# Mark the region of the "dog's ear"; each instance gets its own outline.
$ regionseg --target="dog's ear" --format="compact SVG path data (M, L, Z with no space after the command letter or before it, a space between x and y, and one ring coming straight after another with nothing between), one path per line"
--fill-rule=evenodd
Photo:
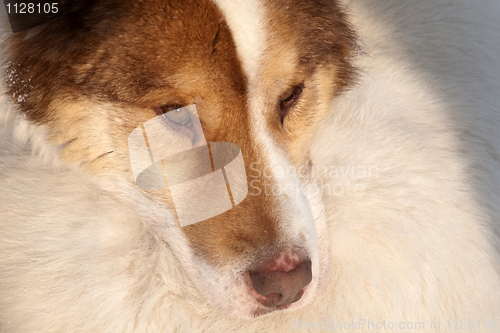
M101 36L89 36L88 31L92 29L93 25L113 16L121 16L117 13L119 5L118 1L70 0L56 0L57 17L25 15L25 20L18 20L16 15L11 21L13 30L18 31L9 38L5 45L8 50L8 57L5 62L3 70L7 81L6 94L12 97L12 102L18 105L19 111L35 122L46 122L49 118L48 106L56 95L60 97L67 93L75 79L70 74L75 60L80 56L88 53L100 40ZM114 12L106 17L93 8L98 5L109 6L116 4ZM40 10L49 9L49 5L43 5L41 0ZM52 2L50 7L52 11Z

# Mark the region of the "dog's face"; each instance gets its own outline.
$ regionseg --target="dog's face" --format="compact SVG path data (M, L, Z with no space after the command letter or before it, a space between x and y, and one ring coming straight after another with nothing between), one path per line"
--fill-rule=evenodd
M148 227L172 249L191 278L208 300L223 312L240 317L252 317L281 309L298 307L314 297L328 270L328 247L320 194L311 190L314 184L308 148L316 127L336 94L350 84L353 76L349 58L354 46L353 36L344 15L335 1L317 0L248 1L216 0L126 1L125 0L81 1L67 16L13 36L9 45L9 60L6 75L9 92L28 119L47 128L50 142L59 146L63 160L77 165L134 205ZM196 106L207 142L233 142L240 146L244 161L249 191L245 200L232 209L210 219L183 227L177 223L169 190L145 190L135 185L131 169L127 138L134 129L158 115L191 104ZM184 132L178 131L179 140L186 139Z

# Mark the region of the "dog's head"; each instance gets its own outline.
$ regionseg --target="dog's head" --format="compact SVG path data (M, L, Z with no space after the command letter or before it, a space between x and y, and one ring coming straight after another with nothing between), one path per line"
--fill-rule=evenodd
M49 140L60 148L62 159L77 165L134 205L149 229L166 242L205 297L224 312L241 317L253 317L279 309L294 308L313 298L328 269L328 245L320 193L315 191L308 148L317 125L327 111L330 101L353 80L353 71L349 59L354 46L353 35L340 6L333 0L234 1L230 0L133 0L80 1L70 14L15 35L9 41L9 58L5 74L8 93L29 120L46 128ZM130 133L155 116L195 104L206 142L232 142L240 147L245 167L248 194L242 202L219 215L182 227L178 223L170 190L145 190L136 185L131 166L128 143ZM169 140L193 142L185 123L186 113L163 123L178 129Z

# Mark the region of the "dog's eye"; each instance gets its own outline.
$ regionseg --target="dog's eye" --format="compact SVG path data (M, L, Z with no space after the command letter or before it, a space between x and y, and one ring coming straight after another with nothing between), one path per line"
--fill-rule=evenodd
M158 114L165 114L166 118L174 123L182 125L186 124L190 119L189 112L188 114L187 110L180 105L172 105L168 104L163 106L156 108L155 112Z
M300 96L302 92L303 88L302 84L291 88L280 97L280 121L282 125L284 120L284 119L290 110L297 102L300 97Z
M169 120L175 123L183 125L187 123L189 121L190 117L188 112L184 109L175 109L175 110L167 112L165 115Z
M194 148L199 138L204 135L201 131L201 136L197 132L197 128L194 124L194 120L198 117L192 113L192 108L177 104L167 104L154 109L157 115L161 115L162 121L168 132L177 134L186 137L190 139ZM197 120L198 124L199 120Z

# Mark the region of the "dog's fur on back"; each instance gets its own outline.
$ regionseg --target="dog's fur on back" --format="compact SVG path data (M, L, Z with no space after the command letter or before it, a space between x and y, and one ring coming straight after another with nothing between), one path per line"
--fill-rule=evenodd
M484 322L500 324L500 48L500 3L490 0L475 4L449 0L431 1L357 0L333 1L82 1L71 20L60 19L13 36L7 30L6 14L2 12L3 93L0 116L0 332L285 332L295 329L325 329L340 322L347 331L375 331L367 323L393 322L398 332L422 322L422 331L455 331L454 320L474 320L474 332L486 331ZM244 154L250 194L243 203L218 217L182 229L175 224L168 195L141 190L132 183L127 154L127 135L166 104L171 108L196 103L208 141L238 142ZM312 280L301 299L287 308L262 308L247 292L246 272L273 253L291 249L312 262ZM277 112L279 104L299 87L304 92L288 112ZM262 181L269 181L273 189L287 186L295 190L289 195L267 193ZM279 167L305 172L278 177ZM440 330L431 330L431 322L440 322Z

